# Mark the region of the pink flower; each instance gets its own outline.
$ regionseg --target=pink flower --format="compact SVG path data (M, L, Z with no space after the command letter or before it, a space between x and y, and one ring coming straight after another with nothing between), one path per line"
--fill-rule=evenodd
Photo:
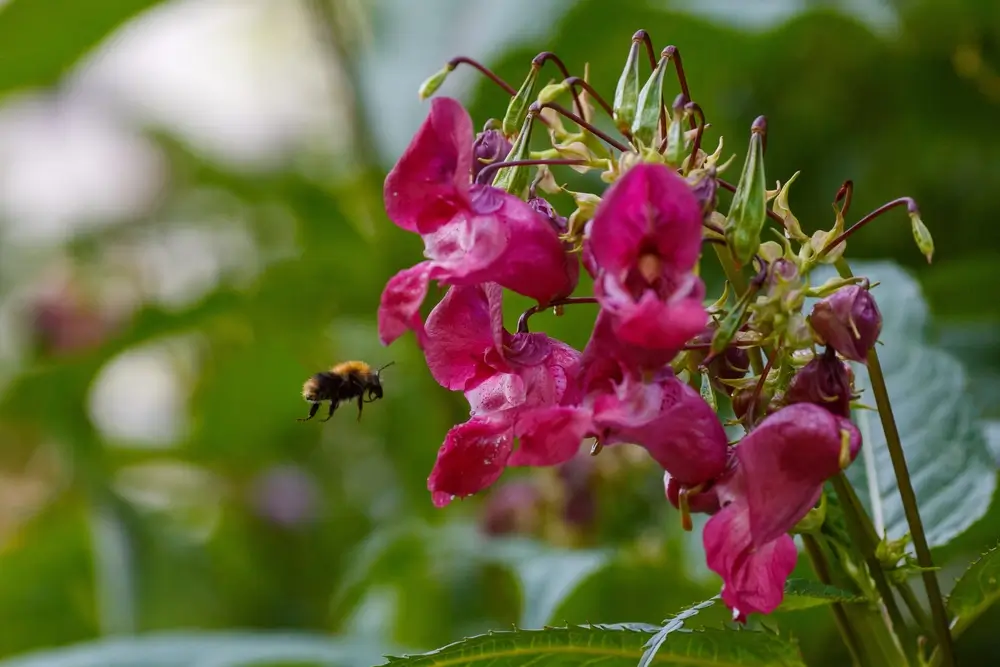
M848 421L814 404L798 403L786 407L767 417L737 445L731 470L710 489L717 497L721 508L706 524L703 537L708 566L724 579L722 598L741 622L750 613L770 613L782 602L785 583L797 560L797 548L788 533L819 500L823 483L854 461L861 444L860 432Z
M703 305L704 283L692 272L699 258L702 238L702 215L699 203L684 180L664 165L644 163L633 167L608 190L588 227L584 254L596 270L595 293L604 308L614 317L614 333L626 343L656 349L677 351L692 337L702 331L709 319Z
M457 101L444 97L432 100L430 114L385 181L384 194L386 210L390 219L403 229L422 235L427 260L394 276L384 289L379 309L379 332L383 344L388 344L412 328L423 342L419 311L431 280L450 285L470 285L492 281L544 304L573 292L580 271L576 261L571 261L551 222L525 202L502 190L471 182L474 134L470 117Z
M556 465L570 459L578 450L582 438L535 442L534 432L570 428L581 418L560 403L573 397L580 353L562 342L542 334L506 332L502 320L502 288L494 283L452 287L426 320L424 351L430 372L443 387L464 392L471 407L471 420L450 430L427 484L435 504L442 507L454 497L468 496L495 482L507 465ZM520 447L513 452L514 437L520 438Z
M847 359L867 365L867 353L875 344L881 331L882 319L877 304L866 286L850 285L840 289L815 304L809 318L810 324L821 339Z

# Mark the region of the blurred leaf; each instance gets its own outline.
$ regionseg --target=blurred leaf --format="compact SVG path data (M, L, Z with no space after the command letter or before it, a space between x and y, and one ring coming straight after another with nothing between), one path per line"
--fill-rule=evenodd
M957 581L947 601L949 610L955 616L953 633L956 637L990 607L1000 599L1000 547L994 547L973 563Z
M895 264L858 262L852 264L855 274L881 282L874 292L883 316L879 354L909 470L930 546L943 546L970 527L987 511L997 485L996 464L987 446L983 428L967 397L966 373L960 363L950 355L924 343L929 316L917 282ZM896 539L909 532L879 417L874 410L857 410L853 416L875 461L870 472L877 472L878 501L889 538ZM861 456L848 472L869 512L873 513L865 461ZM861 402L874 407L874 398L865 367L854 366L858 389L863 391Z
M535 667L548 667L596 662L609 667L624 666L633 667L642 655L644 646L656 627L642 624L620 624L493 632L463 640L425 654L390 659L390 664L406 667L438 665L531 665ZM707 629L692 632L674 633L665 641L651 664L662 665L701 665L784 666L803 665L796 645L769 633Z
M645 651L639 662L639 667L648 667L656 658L658 653L670 634L682 628L686 620L696 615L701 611L715 604L717 596L684 610L668 620L644 646Z
M76 0L10 0L0 11L0 42L3 46L3 55L0 61L0 96L14 89L52 85L85 54L119 25L143 11L158 4L160 0L102 0L98 2L80 2Z
M161 633L129 638L109 639L25 655L0 662L0 667L153 667L234 667L285 664L320 667L367 667L378 662L384 650L380 647L340 638L332 639L318 635L258 632Z
M789 579L786 584L784 600L776 611L781 612L795 611L838 602L861 602L865 599L833 586L824 585L820 582L806 579Z

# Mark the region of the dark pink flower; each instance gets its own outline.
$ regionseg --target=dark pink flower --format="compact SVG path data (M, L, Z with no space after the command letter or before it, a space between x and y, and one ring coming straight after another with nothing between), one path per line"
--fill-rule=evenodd
M435 504L442 505L457 497L470 495L493 483L507 465L556 465L570 459L578 451L582 435L573 439L565 436L582 417L561 404L574 395L580 352L557 340L535 333L508 333L502 322L502 288L494 283L470 286L453 286L428 316L425 327L424 350L430 372L443 387L464 392L470 404L472 419L450 431L428 482ZM521 440L518 449L512 453L515 436ZM559 439L546 437L554 431L564 435Z
M644 163L633 167L608 190L588 227L584 251L596 268L595 293L604 308L613 316L614 332L625 343L656 349L679 350L687 340L702 331L709 319L703 305L704 283L692 272L700 255L702 236L702 216L699 203L684 180L664 165Z
M849 285L838 290L815 304L809 319L813 329L826 344L832 347L847 359L861 363L867 363L867 353L875 344L881 331L882 320L880 312L874 299L867 288L860 285Z
M409 329L416 330L420 341L419 310L431 280L450 285L471 285L491 281L543 303L568 295L576 285L580 267L568 257L559 235L548 219L522 200L493 186L472 184L473 136L471 119L458 102L448 98L434 98L429 115L385 181L384 194L386 210L391 220L402 228L422 235L427 260L402 272L389 281L383 293L379 309L380 340L387 345Z
M512 147L511 143L499 129L485 129L476 136L473 146L472 178L475 180L482 168L497 161L503 161L509 153ZM497 173L494 172L493 176L488 179L491 184Z
M846 418L850 418L850 404L852 396L850 367L838 358L832 346L828 346L823 354L816 357L796 373L784 395L784 403L789 404L804 402L822 406L834 414Z
M786 407L767 417L737 445L731 469L713 486L721 508L707 523L703 536L708 566L724 579L722 598L741 621L750 613L770 613L781 603L785 581L796 564L797 551L789 532L818 501L824 481L837 474L854 460L861 445L860 434L853 424L814 404L799 403Z

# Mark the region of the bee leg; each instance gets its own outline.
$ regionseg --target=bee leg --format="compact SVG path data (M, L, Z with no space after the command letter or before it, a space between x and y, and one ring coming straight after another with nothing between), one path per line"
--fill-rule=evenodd
M357 421L361 420L362 413L364 401L363 396L359 396L357 401L358 407L358 414Z
M331 401L327 418L320 420L323 422L329 421L333 417L334 413L338 406L337 401Z
M303 422L312 419L316 414L318 410L320 403L312 403L308 416L305 418L299 418L297 421Z

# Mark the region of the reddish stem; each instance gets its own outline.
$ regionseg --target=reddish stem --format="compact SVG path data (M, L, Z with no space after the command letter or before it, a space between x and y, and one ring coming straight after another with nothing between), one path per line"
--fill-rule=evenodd
M564 80L571 78L569 71L561 59L556 54L546 51L540 53L533 58L531 65L541 67L545 62L550 61L554 63L563 75ZM575 88L571 87L571 93L573 98L574 106L577 112L581 117L585 117L585 111Z
M845 217L848 213L852 201L853 193L853 180L846 180L842 185L838 191L835 198L834 203L838 203L842 200L845 200L841 211L841 215Z
M654 72L658 64L658 60L650 37L645 30L639 30L633 35L632 42L640 41L645 45L651 68ZM659 122L661 135L666 135L666 115L665 106L661 95L660 105Z
M908 213L915 214L919 214L919 209L915 201L909 197L902 197L883 205L868 214L861 219L824 247L820 252L818 257L822 257L865 225L892 209L905 204L907 208Z
M768 359L764 368L756 385L747 410L748 422L747 429L753 428L752 427L756 420L756 408L763 386L770 371L777 354L772 354Z
M564 83L568 85L572 88L578 85L585 89L603 109L610 118L614 118L613 108L607 102L589 83L580 77L573 76L564 80Z
M629 148L614 139L585 120L558 104L553 102L542 104L535 102L529 108L529 112L534 109L536 116L540 116L539 111L544 108L549 108L553 110L576 123L576 124L597 136L613 147L622 152L628 152Z
M700 148L706 124L705 117L701 106L694 102L688 102L686 106L692 113L692 119L695 113L697 114L699 120L698 125L698 131L696 132L692 150L692 162Z
M475 182L485 184L490 182L493 173L503 168L522 166L549 165L585 165L588 161L581 159L569 159L556 158L552 159L530 159L507 161L493 162L483 167L480 171Z
M685 95L688 100L692 99L690 93L682 63L680 52L676 46L670 45L663 50L662 55L665 55L674 62L677 76L681 91ZM694 118L691 118L691 129L694 129L695 123Z
M528 319L533 315L545 309L561 306L580 304L594 304L598 302L595 297L568 297L543 305L539 304L530 308L522 313L518 320L517 329L517 333L528 333Z
M517 95L517 90L489 69L474 59L464 56L458 56L453 58L447 63L447 67L452 70L456 68L458 64L466 64L475 68L507 92L511 96Z

